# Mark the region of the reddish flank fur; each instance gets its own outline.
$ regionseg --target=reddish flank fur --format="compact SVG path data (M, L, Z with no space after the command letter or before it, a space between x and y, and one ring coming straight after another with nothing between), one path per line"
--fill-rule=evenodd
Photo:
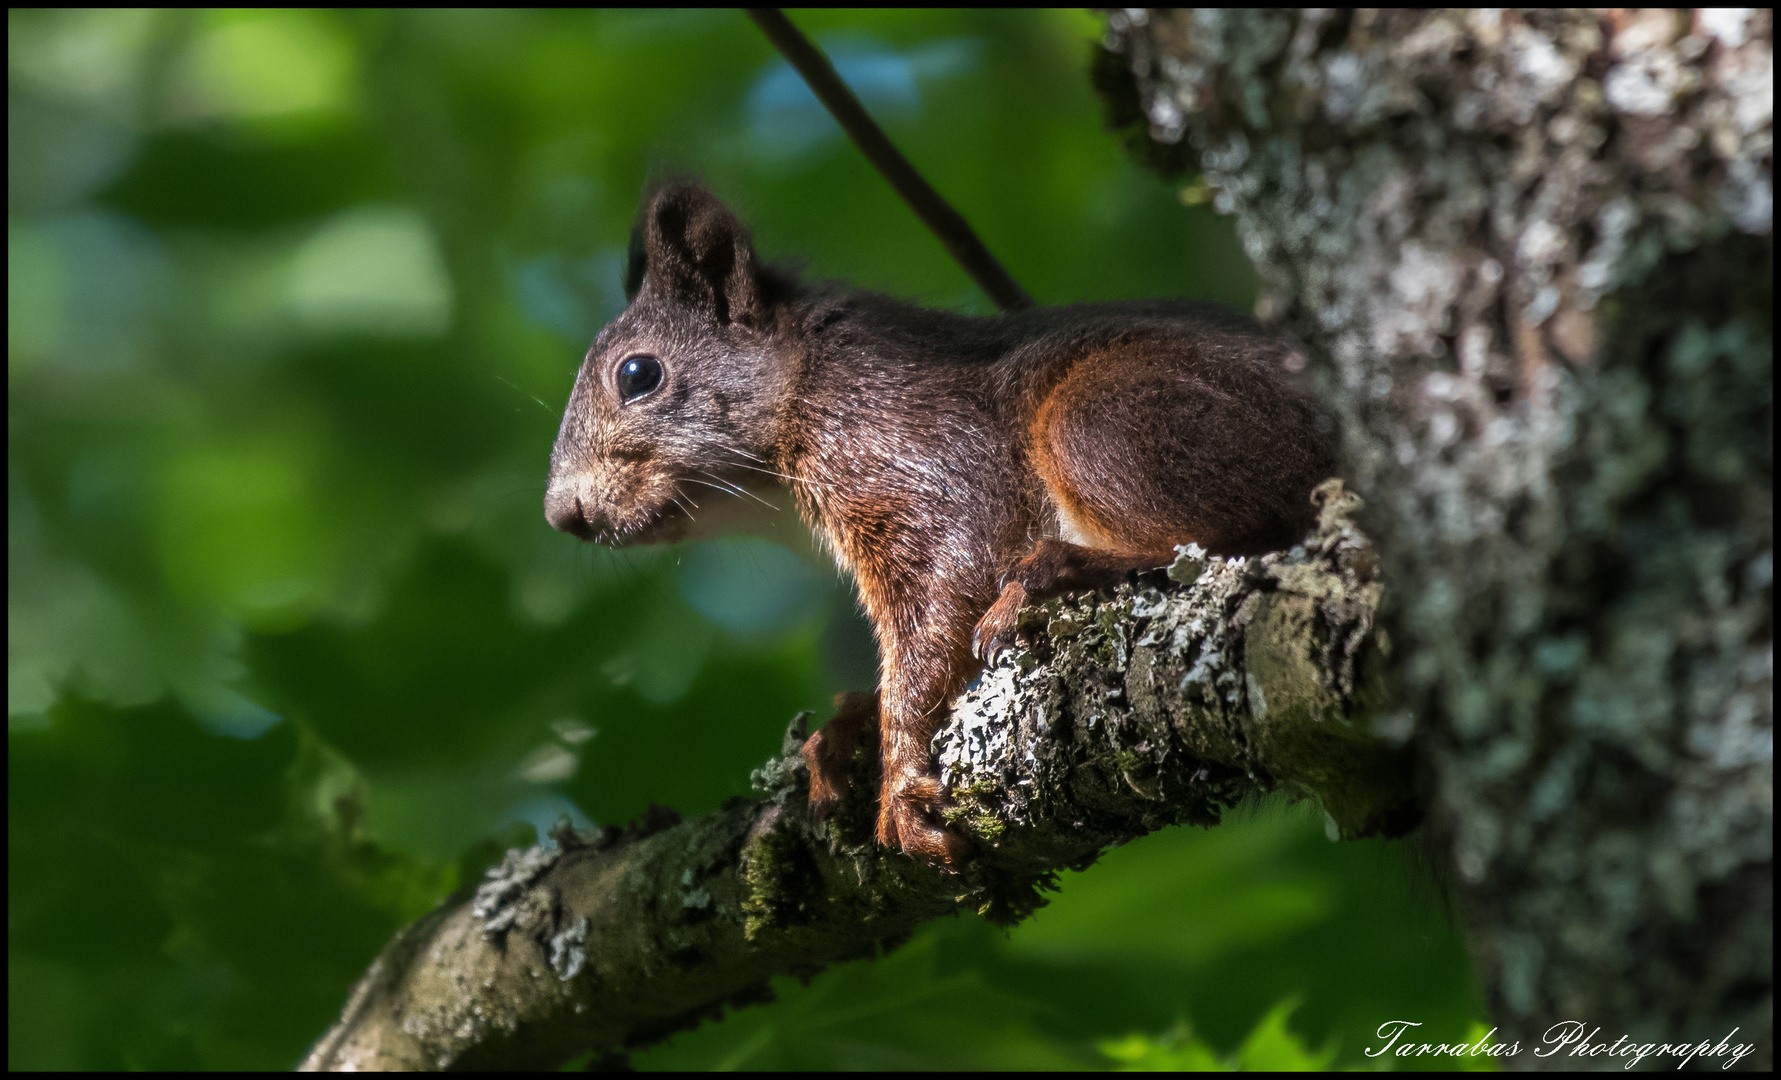
M714 485L750 489L777 478L789 484L807 521L855 581L882 650L879 695L854 695L805 748L814 805L824 811L840 799L856 743L877 729L882 770L878 838L914 854L956 861L965 843L938 822L943 802L928 744L949 702L978 673L981 656L1009 642L1020 605L1065 590L1111 586L1131 570L1165 564L1190 539L1219 554L1257 553L1291 545L1311 526L1310 490L1336 466L1330 425L1285 375L1292 349L1239 316L1208 305L1147 301L1040 309L984 318L927 310L868 292L807 284L756 260L741 224L704 188L680 183L648 200L633 243L632 304L599 334L577 377L552 457L546 516L556 528L614 545L681 539ZM618 373L625 363L658 365L660 384L639 395Z

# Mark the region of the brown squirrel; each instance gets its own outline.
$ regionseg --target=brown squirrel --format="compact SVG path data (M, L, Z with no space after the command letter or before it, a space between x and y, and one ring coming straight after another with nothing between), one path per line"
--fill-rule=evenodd
M599 333L579 370L552 455L545 513L553 527L612 547L677 540L694 525L685 482L749 490L778 479L789 484L805 520L854 579L881 648L879 693L846 696L838 715L805 743L812 806L822 814L841 799L856 747L876 727L882 772L877 838L915 855L957 861L969 846L938 820L944 801L929 742L948 704L1011 637L1022 605L1070 590L1110 587L1131 571L1169 564L1188 541L1226 556L1278 550L1301 539L1313 521L1310 490L1335 470L1334 431L1314 403L1288 380L1304 358L1246 318L1208 304L1144 301L1036 308L986 318L926 309L866 291L802 283L793 273L758 261L741 223L704 187L677 182L647 199L633 236L625 311Z

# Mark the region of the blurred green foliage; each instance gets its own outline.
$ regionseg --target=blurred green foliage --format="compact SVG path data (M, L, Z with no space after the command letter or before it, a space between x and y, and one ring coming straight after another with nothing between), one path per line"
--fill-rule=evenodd
M585 342L621 305L619 265L638 194L651 170L701 175L738 207L767 256L806 259L808 272L980 312L988 307L738 12L13 11L9 13L9 1065L15 1068L277 1068L291 1065L335 1016L349 986L392 932L565 812L581 824L626 821L654 800L695 815L741 793L795 711L872 683L876 658L847 586L786 526L786 536L611 553L550 532L540 510L548 448ZM1394 845L1328 844L1313 809L1259 813L1208 833L1168 832L1112 853L1011 935L973 919L943 921L891 956L778 986L779 999L636 1056L642 1067L964 1067L1354 1063L1378 1022L1420 1018L1430 1036L1458 1037L1478 1010L1462 951ZM1171 294L1249 304L1255 285L1227 223L1134 164L1104 127L1086 69L1098 21L1076 12L844 12L797 15L928 178L962 209L1020 281L1043 302Z

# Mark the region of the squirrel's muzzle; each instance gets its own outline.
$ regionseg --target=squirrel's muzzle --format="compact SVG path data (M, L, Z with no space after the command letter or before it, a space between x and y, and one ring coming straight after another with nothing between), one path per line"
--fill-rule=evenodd
M544 506L546 519L553 528L588 541L595 540L600 529L587 515L582 501L569 485L552 484L545 497Z
M692 520L673 495L672 483L651 484L647 494L631 490L632 485L601 484L585 472L573 471L551 477L544 502L545 516L552 527L587 541L613 547L670 542L683 538ZM626 493L615 501L613 494L615 488Z

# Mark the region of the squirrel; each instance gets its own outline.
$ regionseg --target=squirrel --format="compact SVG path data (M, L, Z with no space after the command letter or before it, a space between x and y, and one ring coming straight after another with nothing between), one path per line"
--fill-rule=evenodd
M1336 468L1335 430L1315 402L1290 380L1305 357L1245 317L1208 303L1137 301L1026 309L987 317L939 311L841 285L804 283L795 272L757 260L748 231L701 185L676 181L646 199L633 234L626 276L627 309L599 332L579 369L552 453L544 511L552 527L611 547L682 540L695 525L683 483L718 484L741 493L772 481L789 485L804 520L856 585L881 649L880 688L873 694L843 694L838 714L804 743L812 809L821 816L841 801L858 747L876 737L881 774L876 839L912 855L956 864L971 845L940 821L945 802L929 743L949 703L1013 637L1020 607L1068 591L1113 587L1130 572L1168 565L1189 541L1222 556L1281 550L1303 538L1315 519L1309 493Z

